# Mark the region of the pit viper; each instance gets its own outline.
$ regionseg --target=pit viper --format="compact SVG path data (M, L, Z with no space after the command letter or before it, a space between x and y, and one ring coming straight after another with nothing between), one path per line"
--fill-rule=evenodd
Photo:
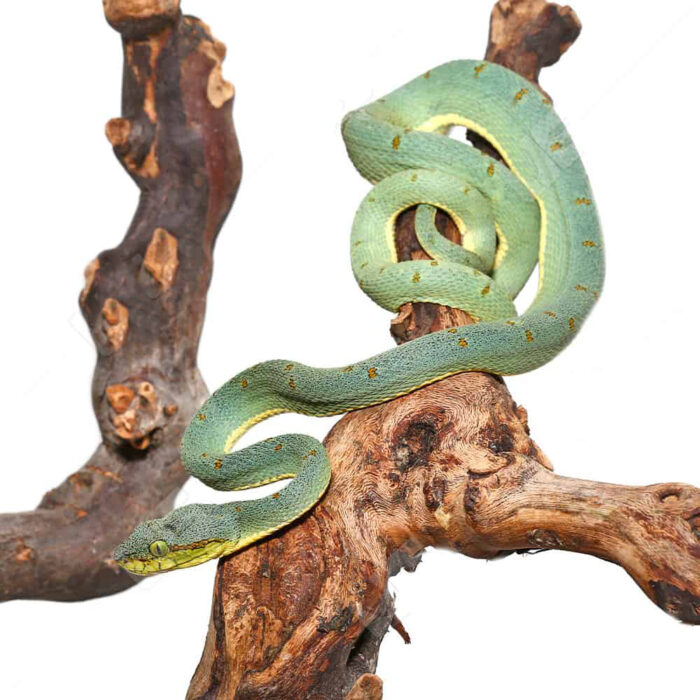
M273 415L288 412L317 416L338 414L387 401L459 372L479 370L499 375L521 374L547 363L573 339L600 294L604 275L602 239L591 187L574 144L545 94L518 74L490 62L461 60L434 68L386 96L345 116L341 128L350 158L360 174L374 185L359 207L351 231L351 258L354 275L362 290L384 308L394 311L407 302L432 302L467 311L478 323L432 333L345 367L321 369L286 360L264 362L243 371L218 389L192 418L182 440L182 461L189 473L218 490L244 490L291 477L290 483L278 493L260 499L222 504L191 504L177 509L162 518L141 523L115 551L115 561L131 572L143 575L192 566L234 552L284 527L311 509L324 494L331 476L330 460L322 444L305 434L281 435L233 452L234 443L252 426ZM431 259L399 262L393 236L397 215L416 204L416 236ZM448 134L451 126L463 126L488 141L501 158L493 158ZM539 287L532 305L519 317L513 301L538 263ZM463 239L460 246L437 233L435 218L438 209L451 216Z

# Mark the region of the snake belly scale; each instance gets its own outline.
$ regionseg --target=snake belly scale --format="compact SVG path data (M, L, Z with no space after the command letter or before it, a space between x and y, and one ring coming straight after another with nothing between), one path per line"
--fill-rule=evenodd
M477 370L503 375L522 373L539 367L559 353L575 336L602 290L604 267L601 234L591 188L574 144L545 96L518 74L489 62L455 61L435 68L383 98L345 116L342 129L348 152L359 173L375 185L359 207L350 236L353 271L362 290L381 306L395 311L406 301L430 301L465 310L480 322L433 333L343 368L321 369L286 360L267 361L243 371L216 391L193 418L183 437L182 460L189 473L217 490L241 490L291 477L290 483L278 493L260 499L216 505L188 504L162 518L141 523L115 551L115 560L127 570L143 575L191 566L238 550L293 522L317 503L328 486L332 469L323 445L307 435L282 435L233 452L233 445L252 425L283 411L323 417L381 403L456 373ZM418 241L434 259L398 262L393 237L395 219L404 209L415 205ZM488 139L506 165L446 135L451 125L462 125ZM513 301L538 263L540 284L534 301L524 314L518 317ZM462 245L453 244L436 232L434 218L438 207L450 215L462 234Z

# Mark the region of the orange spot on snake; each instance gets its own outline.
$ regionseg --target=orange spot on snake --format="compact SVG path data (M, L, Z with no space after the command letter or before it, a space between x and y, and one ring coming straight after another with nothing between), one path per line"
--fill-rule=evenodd
M575 202L577 206L586 205L590 205L592 204L592 200L586 197L575 198Z
M217 459L215 462L215 467L217 470L222 468L222 461L221 459Z
M596 243L594 241L586 240L587 241L583 241L582 244L585 247L596 247Z
M288 371L292 369L293 368L293 364L288 364L285 366L285 370Z
M487 64L485 62L474 68L475 78L478 78L481 72L485 69Z
M491 163L488 168L487 171L487 172L489 176L493 176L495 172L495 167L493 163Z
M400 143L401 139L399 135L393 138L392 146L394 150L398 150L399 148Z
M346 373L347 373L351 372L354 368L353 364L349 366L345 367L342 371Z
M481 295L484 296L490 293L490 285L486 285L481 291Z
M377 371L375 367L373 367L368 370L368 375L371 380L377 376Z
M424 74L424 78L428 79L430 76L430 71L428 71Z
M450 328L449 330L448 328L448 333L455 334L456 334L457 330L456 328Z
M524 88L523 88L517 92L514 98L515 102L522 100L524 96L528 94L529 90L530 89Z
M206 415L199 413L198 416L197 416L200 421L205 421L206 419Z
M551 311L544 311L545 314L553 318L556 318L556 313Z
M289 384L289 385L291 389L295 389L296 387L294 380L295 379L290 379Z
M241 382L241 386L244 388L246 388L248 384L247 380L245 379L244 378Z
M465 338L461 338L458 343L459 346L464 347L468 347L468 343L466 339Z
M270 496L274 499L279 499L280 497L280 493L275 493Z
M579 284L574 288L578 291L588 291L588 288L584 286Z
M561 142L557 141L550 146L550 150L553 152L557 151L561 149L562 149L563 145Z
M529 329L525 331L527 342L533 342L534 340L534 338L532 333Z
M416 271L413 276L412 280L414 283L418 283L419 282L421 278L420 274Z
M274 451L280 451L282 449L283 445L281 444L277 444L274 449L276 450Z

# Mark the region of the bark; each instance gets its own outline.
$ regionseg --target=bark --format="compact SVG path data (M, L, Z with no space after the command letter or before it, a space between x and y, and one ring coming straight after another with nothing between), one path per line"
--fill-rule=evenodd
M653 602L685 622L700 623L700 490L675 483L631 488L555 476L546 457L529 436L526 411L514 403L502 379L481 373L466 373L444 380L389 403L349 414L340 420L325 440L333 465L333 481L323 501L305 518L272 537L218 563L208 638L187 697L194 698L382 698L382 681L374 674L380 643L390 625L406 634L396 617L386 581L402 568L415 569L419 552L427 546L446 547L469 556L487 558L529 549L562 549L595 555L623 566ZM581 27L573 10L541 0L499 0L493 11L487 58L509 66L536 82L541 67L554 63L578 35ZM470 319L461 312L429 304L405 306L392 328L399 342ZM402 260L422 255L412 230L412 211L397 223L397 241ZM446 235L455 238L449 222L441 222Z
M200 20L180 14L179 0L104 0L106 19L122 35L124 54L122 117L109 120L105 132L120 162L141 190L139 206L122 244L102 253L87 267L80 304L98 352L91 397L103 441L85 465L45 495L36 511L0 516L0 600L22 598L78 600L107 595L131 586L138 580L117 567L111 558L114 547L141 521L168 512L186 476L179 460L179 441L189 419L208 394L195 363L212 268L212 252L216 236L232 204L240 180L241 160L232 120L233 86L222 78L221 67L226 49Z

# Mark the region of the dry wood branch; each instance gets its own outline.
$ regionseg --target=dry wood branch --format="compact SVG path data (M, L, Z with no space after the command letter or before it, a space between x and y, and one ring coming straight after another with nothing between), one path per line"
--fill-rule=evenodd
M219 563L207 642L187 698L382 698L382 683L374 673L380 642L395 618L386 580L403 568L414 569L418 553L427 546L446 547L469 556L486 558L523 549L564 549L591 554L621 564L655 603L686 622L700 622L700 489L671 484L634 488L556 477L546 457L529 437L526 410L515 405L502 379L475 372L452 377L387 404L352 413L340 420L325 441L334 467L331 487L320 505L306 518L264 542ZM541 67L554 63L579 34L580 25L573 10L541 0L500 0L493 10L487 58L509 66L535 82ZM403 308L391 329L399 343L470 319L464 313L431 304L412 304ZM412 212L405 213L396 226L400 259L424 256L414 236ZM457 232L443 219L442 231L454 241Z
M349 414L336 425L326 440L334 466L334 484L323 504L298 526L220 564L208 644L189 697L284 698L343 698L360 675L373 672L376 652L393 610L386 592L387 579L392 573L392 556L411 555L427 546L446 547L472 557L487 558L522 549L564 549L592 554L622 564L651 598L680 618L697 623L700 597L699 543L692 524L700 512L700 491L689 486L665 485L645 488L608 485L556 476L529 435L525 411L515 405L500 379L478 373L463 374L384 405Z
M136 579L114 565L111 551L141 520L167 513L186 477L179 460L179 442L187 421L208 394L195 364L210 277L214 241L232 203L240 181L241 161L231 115L233 88L220 74L225 48L197 18L181 16L178 0L103 0L107 20L122 34L124 51L123 116L110 121L105 130L117 156L142 192L138 209L121 246L101 253L88 267L80 304L99 353L91 393L103 441L86 465L45 496L36 511L0 516L0 599L27 598L77 600L110 594L132 585Z

